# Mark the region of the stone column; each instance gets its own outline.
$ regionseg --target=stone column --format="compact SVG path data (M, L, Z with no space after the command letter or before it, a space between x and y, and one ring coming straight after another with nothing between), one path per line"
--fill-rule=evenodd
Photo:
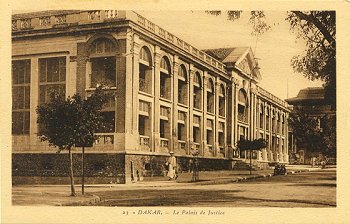
M289 115L290 114L286 113L284 125L285 127L284 126L285 130L285 148L286 162L289 162L289 138L288 125L288 121Z
M160 48L159 46L155 46L154 53L154 102L154 121L153 119L154 125L154 130L153 137L154 143L153 147L156 152L159 151L160 145L160 129L159 131L160 125L160 100L159 102L160 96L160 63L161 57L160 52Z
M235 82L234 85L235 86L234 89L234 124L233 122L234 130L234 143L236 146L238 139L238 106L238 94L239 90L238 86L239 86L238 80L235 79L234 82ZM240 154L239 152L237 157L240 158ZM236 149L236 153L238 152L237 149L238 148L234 148Z
M169 120L172 124L172 135L171 133L172 138L171 140L173 144L172 145L174 152L178 150L178 143L177 128L178 112L177 108L178 98L178 81L179 61L179 57L175 55L174 57L173 64L173 72L172 81L173 85L172 92L172 112L173 116L169 118Z
M30 81L30 127L29 131L30 137L30 147L37 147L38 142L40 141L37 136L38 130L37 117L36 109L38 105L39 99L39 73L38 58L36 57L32 57L31 60L31 67L30 74L31 72Z
M188 87L189 95L188 93L189 98L188 105L189 107L187 119L188 124L187 127L187 137L188 135L187 144L188 154L191 154L191 152L193 145L194 140L193 137L193 112L194 106L193 101L193 97L194 85L193 87L194 77L195 73L193 64L190 64L189 67L189 83Z
M207 146L207 138L206 134L207 128L207 93L208 77L209 79L207 71L204 71L203 76L202 95L202 110L203 112L201 129L202 137L202 145L203 155L205 155L209 154L209 152Z
M215 82L215 87L214 92L215 90L214 100L215 98L214 107L215 118L213 130L214 132L214 151L216 156L220 153L219 142L219 134L218 130L219 124L219 103L220 85L220 80L217 76Z
M137 141L139 142L138 123L139 102L138 98L139 86L139 63L140 43L139 36L135 34L133 34L133 41L132 39L133 46L131 50L132 56L132 66L133 72L132 70L133 78L133 85L132 92L133 96L132 98L133 102L132 119L132 128L133 134L138 135L138 137Z
M76 79L77 67L77 63L76 56L68 56L66 62L67 66L66 83L66 88L67 86L66 93L66 97L71 96L73 96L76 92Z

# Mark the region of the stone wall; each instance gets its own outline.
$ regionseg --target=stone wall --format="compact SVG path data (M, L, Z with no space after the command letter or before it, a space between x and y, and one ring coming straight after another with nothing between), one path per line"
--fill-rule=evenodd
M13 184L20 183L24 183L18 177L23 177L23 179L28 179L24 177L29 177L34 180L35 178L40 179L39 177L57 177L56 179L68 177L69 173L69 154L67 153L48 154L40 153L17 153L12 155L12 168ZM124 164L124 155L116 154L108 154L104 153L98 154L87 154L85 156L85 176L98 179L99 178L105 178L109 181L102 181L108 183L124 183L125 179L124 175L125 171ZM81 154L75 153L73 155L73 171L75 177L80 177L82 173L81 166Z
M143 181L143 177L166 176L167 171L165 165L169 157L164 155L138 155L117 153L85 153L85 171L86 183L112 183L123 184L138 181ZM15 153L12 156L12 168L13 184L69 184L69 157L68 153ZM225 159L203 158L199 158L200 171L211 170L222 170L233 169L232 160ZM79 183L82 172L81 167L81 153L73 153L73 170L76 183ZM190 157L177 157L178 168L178 172L187 171Z

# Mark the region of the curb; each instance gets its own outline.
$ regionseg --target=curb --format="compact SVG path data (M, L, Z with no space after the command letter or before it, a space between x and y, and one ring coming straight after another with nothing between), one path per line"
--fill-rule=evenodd
M275 175L272 173L268 174L263 174L255 176L249 177L240 177L230 180L223 180L203 182L195 182L192 184L201 185L208 185L223 184L240 182L244 182L250 180L256 179L260 179L272 177ZM292 171L286 172L285 176L286 175L290 175L305 172L312 172L309 170L294 170L296 171Z
M90 200L80 201L73 202L63 203L58 204L58 206L83 206L92 205L97 203L101 201L101 198L99 196L95 195L90 195L93 197Z

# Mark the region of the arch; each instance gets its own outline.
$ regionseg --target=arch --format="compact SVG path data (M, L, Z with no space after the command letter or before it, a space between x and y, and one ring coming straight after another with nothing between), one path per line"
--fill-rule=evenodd
M94 47L96 47L96 45L95 44L99 42L109 43L111 45L108 45L113 47L113 49L111 49L107 52L116 52L118 47L118 44L116 40L112 35L108 34L97 34L93 36L86 42L88 51L89 54L91 54Z
M222 84L220 84L220 95L225 96L226 95L225 92L225 86Z
M167 56L163 56L161 59L160 64L160 68L164 70L165 72L166 70L168 75L169 74L170 76L171 72L171 66L169 58Z
M201 74L197 71L196 73L195 71L194 79L194 83L199 85L199 87L202 87L202 81Z
M145 46L144 46L140 48L139 58L141 63L146 65L148 66L152 66L152 55L150 50L149 47Z
M214 94L214 83L212 78L209 78L208 81L207 86L207 90Z
M187 70L185 66L186 65L181 64L179 67L178 74L178 76L184 78L182 79L187 80Z

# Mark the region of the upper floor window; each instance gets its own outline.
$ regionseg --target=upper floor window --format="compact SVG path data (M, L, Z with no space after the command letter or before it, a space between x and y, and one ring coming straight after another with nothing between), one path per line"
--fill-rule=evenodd
M245 91L241 89L240 91L239 89L238 100L238 120L244 122L248 123L248 118L247 99Z
M110 40L106 38L101 38L94 41L91 46L90 49L91 73L91 83L90 87L96 87L100 85L103 85L111 87L116 87L116 56L115 58L116 51L116 47L114 43Z
M214 113L214 106L215 102L214 97L214 92L215 88L214 87L214 83L212 79L210 78L209 77L207 88L207 111L211 113Z
M202 84L200 74L197 72L196 71L194 78L193 98L193 102L194 108L199 109L201 109L202 105Z
M266 130L270 130L270 113L268 108L266 108Z
M260 110L259 113L259 126L262 130L263 127L264 117L264 106L262 105L260 105L259 110Z
M164 57L161 58L160 67L160 97L163 98L170 100L171 98L171 71L170 62L168 58L164 56Z
M187 73L186 69L184 65L181 65L179 69L178 76L178 102L182 104L187 105L188 103L188 86Z
M220 85L219 101L219 115L221 116L225 116L225 88L223 84Z
M90 48L90 56L102 56L100 55L107 56L114 56L116 51L116 47L114 43L110 40L106 38L99 38L93 42Z
M17 60L12 62L12 134L29 134L30 120L30 92L31 66L30 60Z
M66 83L66 57L53 57L49 58L39 58L39 74L40 78L39 87L39 103L44 103L50 101L50 94L54 91L59 94L65 99Z
M146 47L142 47L140 51L139 66L139 90L143 92L151 94L152 92L152 61L151 54L148 48Z

